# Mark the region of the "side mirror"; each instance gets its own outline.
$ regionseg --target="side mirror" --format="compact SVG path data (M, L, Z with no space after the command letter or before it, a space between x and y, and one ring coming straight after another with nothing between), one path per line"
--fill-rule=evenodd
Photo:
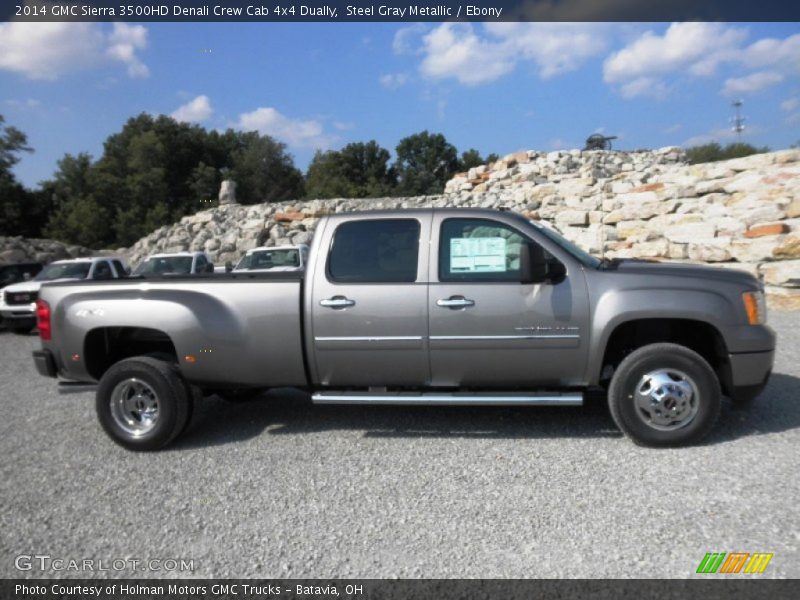
M557 260L554 259L549 262L547 266L548 270L547 278L552 282L557 283L564 279L567 273L566 268L564 264Z
M539 283L544 282L548 277L548 267L543 248L537 244L533 243L523 243L520 248L520 265L521 277L520 282L524 284Z
M204 270L205 270L206 273L213 273L214 271L214 267L213 263L207 263Z
M231 261L226 261L225 264L225 272L228 273L232 272L234 267Z
M23 273L22 277L23 281L27 281L31 280L31 274L26 272L27 273Z

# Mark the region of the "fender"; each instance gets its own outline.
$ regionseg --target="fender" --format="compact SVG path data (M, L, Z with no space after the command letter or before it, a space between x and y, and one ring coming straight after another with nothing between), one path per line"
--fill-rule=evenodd
M597 299L592 322L592 350L587 368L586 379L590 385L596 385L599 381L603 366L603 360L610 336L617 327L627 322L643 319L675 319L700 321L714 327L727 342L727 336L723 335L727 329L738 324L725 321L725 317L738 314L738 307L734 307L724 295L716 291L669 287L649 287L645 289L614 289L603 294Z

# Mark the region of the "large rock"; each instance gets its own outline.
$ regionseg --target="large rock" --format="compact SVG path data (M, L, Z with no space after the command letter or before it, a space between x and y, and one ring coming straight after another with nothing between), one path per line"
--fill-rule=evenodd
M221 185L218 197L219 206L229 205L237 204L236 195L236 185L235 181L229 179L223 181Z
M796 288L800 287L800 260L789 260L767 263L765 263L758 268L764 279L765 283L771 285Z

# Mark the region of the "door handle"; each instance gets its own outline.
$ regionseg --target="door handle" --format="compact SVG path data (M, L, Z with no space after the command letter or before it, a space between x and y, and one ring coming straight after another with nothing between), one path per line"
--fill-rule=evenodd
M328 299L324 299L320 301L320 306L336 309L350 307L355 305L355 301L347 298L344 296L335 296Z
M465 298L462 296L451 296L450 298L437 300L437 306L453 309L460 309L474 306L476 301Z

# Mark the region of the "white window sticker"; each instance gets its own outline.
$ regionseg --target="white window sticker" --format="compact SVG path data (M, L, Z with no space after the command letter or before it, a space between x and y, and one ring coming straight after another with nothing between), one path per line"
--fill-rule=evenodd
M450 269L451 273L474 272L506 272L506 239L501 237L493 237L491 238L454 238L450 240Z

